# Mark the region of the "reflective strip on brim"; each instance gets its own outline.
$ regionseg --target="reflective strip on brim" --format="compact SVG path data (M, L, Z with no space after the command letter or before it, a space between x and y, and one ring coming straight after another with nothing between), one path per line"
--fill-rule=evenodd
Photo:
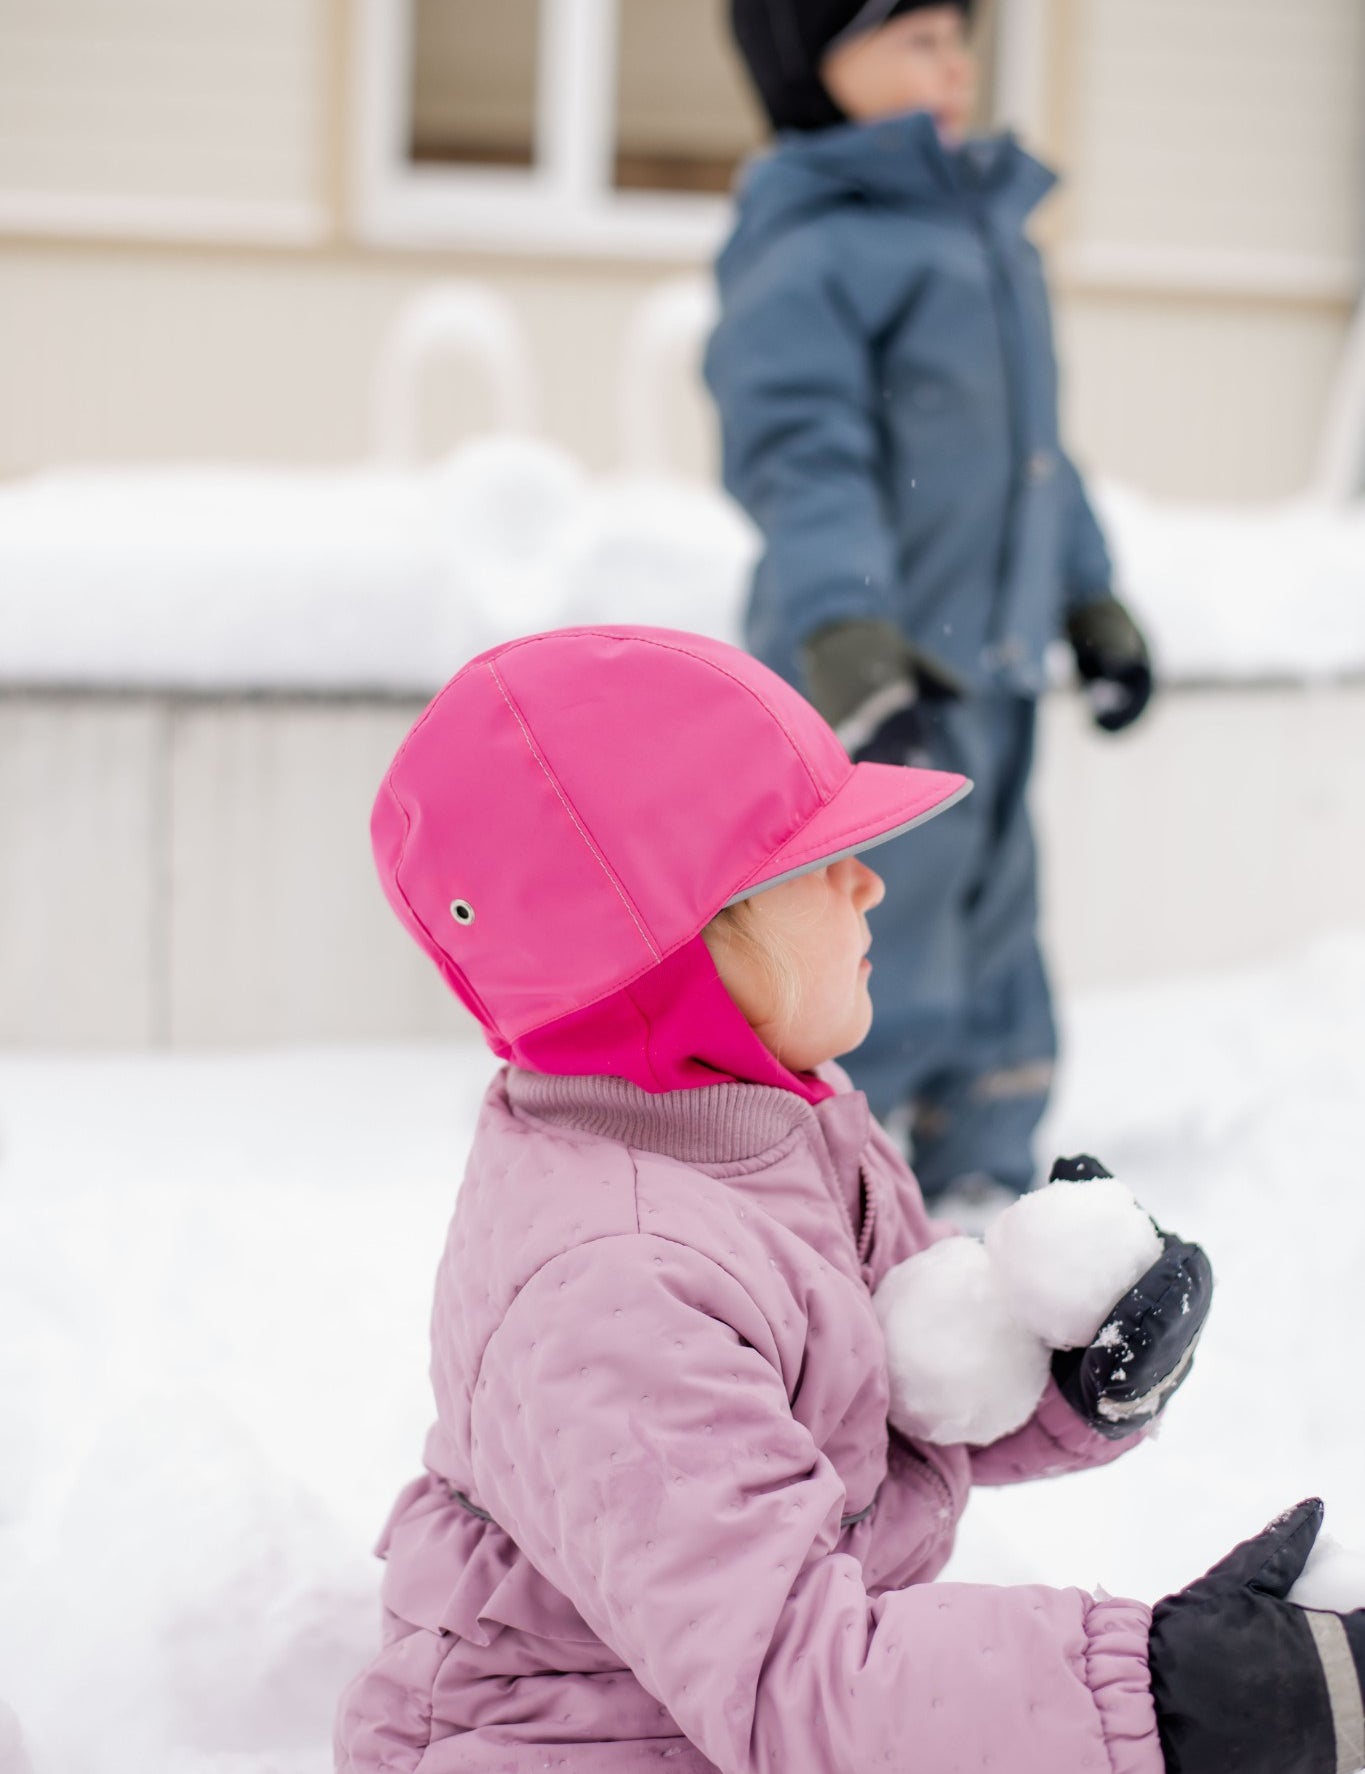
M1303 1610L1318 1651L1327 1683L1336 1743L1336 1774L1357 1774L1365 1764L1365 1708L1362 1704L1361 1689L1350 1644L1341 1621L1336 1614L1312 1610Z
M746 886L724 903L729 906L750 898L765 890L805 874L814 872L846 857L861 853L896 838L931 819L961 801L972 791L974 785L969 779L941 801L893 828L815 858L760 882Z

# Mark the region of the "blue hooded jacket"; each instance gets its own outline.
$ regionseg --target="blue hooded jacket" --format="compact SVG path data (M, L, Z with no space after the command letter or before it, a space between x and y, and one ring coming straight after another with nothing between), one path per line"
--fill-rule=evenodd
M753 517L766 540L747 615L747 643L760 658L800 687L799 648L816 629L849 616L886 616L969 687L1036 696L1045 686L1044 657L1068 610L1110 595L1110 558L1075 469L1059 446L1056 377L1047 294L1038 253L1022 232L1025 219L1055 179L1008 135L946 150L928 113L915 113L781 140L745 170L735 230L717 263L722 315L707 349L705 371L721 415L725 485Z

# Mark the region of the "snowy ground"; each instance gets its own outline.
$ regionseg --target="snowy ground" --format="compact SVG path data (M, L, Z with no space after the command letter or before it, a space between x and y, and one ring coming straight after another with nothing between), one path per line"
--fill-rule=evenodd
M394 1491L415 1469L429 1407L424 1375L427 1298L473 1113L492 1061L472 1046L208 1057L0 1057L0 1773L46 1774L325 1774L334 1694L374 1644L376 1567L367 1554ZM1220 1293L1194 1374L1160 1439L1108 1472L975 1496L950 1574L960 1579L1073 1583L1153 1598L1187 1580L1280 1507L1316 1490L1338 1539L1365 1548L1365 1437L1358 1376L1365 1241L1359 1106L1365 1099L1365 930L1259 973L1108 993L1069 1007L1069 1070L1045 1147L1097 1150L1165 1223L1206 1242L1219 1273Z

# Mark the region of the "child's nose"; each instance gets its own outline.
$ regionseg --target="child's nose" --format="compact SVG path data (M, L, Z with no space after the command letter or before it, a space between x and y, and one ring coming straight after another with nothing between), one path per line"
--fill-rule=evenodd
M880 904L885 896L885 883L876 872L856 858L851 858L851 862L855 871L854 888L855 903L859 910L869 910Z

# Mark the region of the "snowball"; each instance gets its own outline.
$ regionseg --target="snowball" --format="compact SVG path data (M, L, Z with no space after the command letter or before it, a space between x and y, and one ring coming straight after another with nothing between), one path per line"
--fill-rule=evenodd
M1365 1607L1365 1555L1342 1546L1329 1535L1320 1532L1300 1576L1288 1593L1287 1599L1300 1606L1311 1609L1348 1612Z
M986 1230L985 1245L1014 1313L1052 1349L1063 1349L1090 1345L1113 1307L1162 1253L1161 1241L1150 1219L1119 1181L1103 1178L1090 1181L1054 1183L1023 1197L997 1217Z
M939 1444L988 1444L1023 1424L1034 1411L1048 1380L1049 1349L1011 1313L981 1242L953 1236L892 1268L876 1291L874 1301L886 1342L891 1394L889 1421L904 1434Z

